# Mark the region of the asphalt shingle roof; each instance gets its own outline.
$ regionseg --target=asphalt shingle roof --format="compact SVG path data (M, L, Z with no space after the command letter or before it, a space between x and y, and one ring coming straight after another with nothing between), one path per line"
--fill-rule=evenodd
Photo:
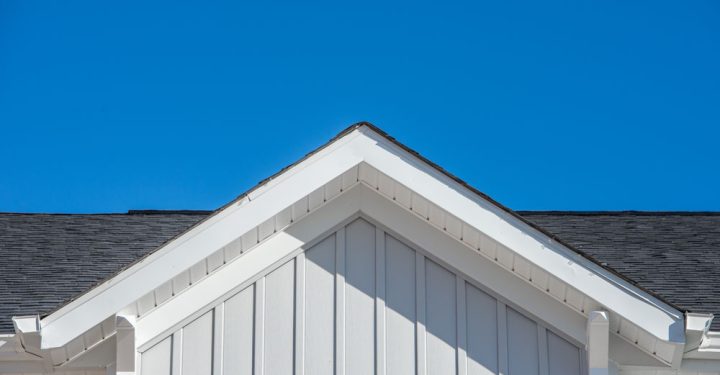
M720 212L530 212L518 211L520 215L560 238L565 242L634 281L642 288L655 292L665 300L688 312L712 313L716 315L711 330L720 330Z
M16 316L48 313L151 252L207 216L209 212L174 211L138 211L127 214L0 214L0 333L13 333L11 317ZM519 211L520 216L534 223L637 283L641 287L656 293L669 302L689 311L720 314L720 213L566 212L535 212ZM720 330L720 316L713 325L712 330Z
M46 314L89 289L158 247L205 217L207 213L188 213L144 214L0 214L0 333L14 332L11 316Z

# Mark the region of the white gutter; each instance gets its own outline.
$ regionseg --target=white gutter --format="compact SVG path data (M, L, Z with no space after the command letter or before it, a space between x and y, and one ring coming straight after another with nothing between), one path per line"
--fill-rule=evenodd
M684 358L701 359L720 359L720 331L710 331L709 329L714 318L714 314L686 313L686 342Z
M40 320L38 314L33 316L21 316L12 318L16 333L16 335L23 350L42 358L41 343L41 331Z

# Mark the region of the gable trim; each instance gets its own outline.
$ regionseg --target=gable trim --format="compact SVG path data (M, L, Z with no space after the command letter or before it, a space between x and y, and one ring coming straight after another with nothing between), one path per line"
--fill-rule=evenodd
M340 139L263 185L253 190L241 199L230 205L165 245L139 262L46 317L42 320L43 338L43 348L59 347L97 323L87 317L94 316L101 320L113 314L171 278L202 260L216 250L235 240L237 233L245 233L272 218L302 197L307 196L335 179L361 162L361 153L353 151L359 133L354 133Z
M427 210L437 210L438 215L427 215L427 220L438 217L445 221L438 224L451 235L453 227L481 229L487 237L502 244L502 249L513 252L568 284L577 285L577 290L589 296L627 320L628 324L640 327L652 337L665 341L679 343L684 341L683 316L678 310L587 259L516 216L512 212L483 196L446 172L367 124L358 124L342 133L335 141L250 192L123 272L42 320L43 348L61 346L145 295L180 273L184 272L234 241L237 235L257 230L256 240L260 243L263 225L294 205L297 201L319 191L323 201L329 185L343 186L343 173L357 168L358 180L380 192L401 187L423 200ZM448 225L447 220L455 220L454 224ZM264 228L276 228L269 224ZM399 199L392 193L392 199Z
M519 308L540 321L546 322L556 329L567 333L577 342L584 342L586 314L566 303L558 302L557 298L543 291L516 272L489 258L482 252L457 238L453 238L448 231L433 225L431 221L420 218L398 204L388 204L389 197L382 195L377 187L372 187L362 181L361 185L351 188L328 205L286 229L293 233L291 237L296 238L298 233L307 231L296 226L314 227L314 234L328 232L327 227L336 227L338 222L346 222L359 216L376 225L439 264L457 271L473 284L480 289L496 296L508 296L499 300ZM145 333L138 341L145 348L153 344L145 342L152 337L162 337L161 328L172 330L167 326L172 322L180 322L186 314L191 314L190 319L205 311L217 301L230 296L254 280L243 282L234 289L220 294L224 284L217 279L209 283L201 280L191 291L194 297L181 294L178 300L171 300L140 318L139 323ZM613 314L613 335L668 365L674 361L674 357L682 353L682 344L666 342L653 337L639 328ZM279 265L289 261L308 245L297 244L285 246L287 256L277 258L272 264ZM278 243L272 238L253 251L256 256L260 253L268 254L275 251L270 242ZM238 272L241 260L237 259L229 266L233 271L221 271L228 275L244 274L250 276L251 272ZM438 232L417 229L427 224L433 226ZM317 226L307 222L321 219L324 224ZM412 224L415 219L422 219L418 223ZM308 234L303 241L310 241ZM197 311L198 306L207 306ZM435 251L426 251L422 249L435 249ZM509 285L515 285L509 289L504 289ZM361 170L363 175L368 173Z

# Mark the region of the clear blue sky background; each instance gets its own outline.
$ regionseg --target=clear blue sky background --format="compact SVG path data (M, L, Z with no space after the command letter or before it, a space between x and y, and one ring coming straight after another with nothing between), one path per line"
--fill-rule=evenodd
M122 212L128 209L214 209L332 137L347 125L362 120L370 121L511 208L590 210L720 210L720 4L716 1L592 1L342 2L312 3L144 1L50 1L0 0L0 211L43 212Z

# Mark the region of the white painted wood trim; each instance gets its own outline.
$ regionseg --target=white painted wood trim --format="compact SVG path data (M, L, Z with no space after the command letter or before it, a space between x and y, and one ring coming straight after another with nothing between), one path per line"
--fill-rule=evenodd
M539 371L539 375L553 375L549 373L548 343L547 336L547 331L545 327L538 323L537 326L538 350L539 355L538 359Z
M404 209L398 205L384 204L382 200L363 198L361 210L364 214L382 223L404 238L412 239L412 243L422 249L458 249L451 252L446 251L437 255L454 268L469 276L469 280L477 280L498 295L511 297L509 299L526 311L532 311L539 319L566 333L576 341L581 343L585 343L585 313L567 303L555 303L557 297L548 292L538 291L538 286L528 280L519 277L516 271L502 265L503 259L494 252L494 259L481 251L472 250L468 252L468 244L450 236L433 236L429 230L420 228L422 226L431 225L431 220L424 219L415 212ZM682 343L669 342L654 338L629 321L622 320L628 329L621 332L618 336L661 361L671 363L673 356L682 351ZM644 341L627 338L633 331L643 335ZM361 190L365 195L377 196L375 189L370 188ZM576 327L571 331L561 328L570 324ZM492 261L494 266L485 266L484 259ZM568 308L575 312L575 316L565 314ZM570 302L569 295L565 294L566 302ZM578 295L577 290L572 295ZM646 344L650 341L652 347ZM478 257L478 253L484 256ZM510 271L510 275L504 271Z
M171 375L182 375L182 368L183 346L183 331L184 330L180 329L172 335L171 344Z
M584 343L586 338L585 328L586 320L582 315L555 301L552 297L540 292L535 288L494 263L469 250L466 246L448 236L437 236L427 222L394 205L389 205L382 199L371 199L378 196L375 192L365 187L358 191L369 196L361 198L362 204L361 209L362 215L377 225L381 225L396 238L403 240L423 255L429 257L444 267L455 271L464 276L466 280L474 281L473 285L500 298L505 303L509 302L530 314L535 320L542 321L569 336L577 343Z
M497 328L498 330L497 334L498 342L498 365L499 375L509 375L508 351L507 322L507 306L498 300L497 307L497 316L498 324Z
M255 322L254 365L254 374L259 375L264 375L264 357L265 347L264 343L265 321L265 276L255 282Z
M179 272L183 272L235 240L238 233L248 232L290 207L299 199L321 189L350 169L365 165L380 172L442 210L442 229L452 233L457 221L477 229L536 266L593 299L657 339L682 344L684 337L683 317L681 313L561 245L484 199L368 128L363 127L351 132L231 205L130 268L42 320L42 348L60 347L113 314L151 292ZM666 347L658 351L658 356L667 359L667 351L677 351ZM395 194L397 186L381 191L378 185L377 190L383 194ZM585 297L581 296L580 309L585 310Z
M426 303L425 257L418 251L416 251L416 265L415 269L416 275L416 342L417 347L416 358L417 362L416 367L418 375L426 375L427 370L426 353Z
M388 140L369 129L361 129L368 138L359 138L368 142L363 161L385 175L390 177L444 210L451 213L460 220L479 230L554 276L615 311L660 339L680 342L684 341L684 334L682 313L563 246L525 223L492 204Z
M386 261L385 232L376 226L376 247L375 263L376 271L375 270L376 278L376 332L376 375L386 375L386 345L387 341L386 336L386 267Z
M254 250L219 269L210 277L205 278L150 312L138 319L138 346L142 348L152 340L158 338L188 317L199 313L198 306L204 306L205 311L221 299L226 298L253 282L262 272L289 259L343 221L357 215L361 198L360 186L358 185L340 196L330 204L322 207L296 223L291 227L268 238Z
M135 331L134 318L132 317L116 316L116 332L115 336L116 346L115 358L116 362L116 370L117 374L128 375L134 375L136 370L136 356Z
M114 314L172 278L181 270L186 270L236 239L238 233L245 233L287 208L303 197L322 187L362 161L362 152L356 143L359 133L352 132L255 190L244 199L227 207L113 278L88 292L42 320L43 332L42 348L52 348L61 346L84 332L107 317Z
M456 319L457 323L457 371L458 375L467 375L467 323L466 292L466 282L460 274L456 274L456 301L457 305L456 309L457 317Z
M345 375L345 345L346 341L345 334L345 309L346 305L345 290L345 277L346 251L345 230L342 228L336 232L336 284L335 288L336 294L336 320L335 331L336 335L335 346L335 357L336 375Z
M235 261L219 269L215 273L139 319L138 324L146 328L140 341L145 346L165 330L169 330L188 316L198 314L197 306L203 304L210 309L219 299L226 298L254 281L252 275L263 270L268 270L298 254L302 248L339 225L357 216L359 211L371 222L389 224L380 226L390 229L395 238L413 238L405 242L447 267L464 275L475 286L492 294L506 297L521 311L532 312L528 315L547 323L576 342L585 343L585 319L578 313L568 315L567 308L556 302L546 294L540 292L532 286L468 249L466 245L447 236L438 236L436 230L429 227L427 221L420 221L417 217L395 205L389 203L376 192L363 185L358 185L341 195L328 205L311 214L288 229L269 238L258 246L257 250L247 254L243 261ZM284 236L294 239L294 244L284 244L281 249L272 250L274 241ZM263 253L263 258L256 258L262 262L254 265L258 271L242 268L256 262L248 260ZM435 255L421 249L444 249ZM577 327L572 327L576 319Z
M305 281L306 259L306 254L304 252L297 254L295 264L296 268L295 273L295 324L295 374L300 375L305 375L305 320L305 304L306 300L305 295L306 279Z
M603 311L594 311L589 314L587 326L587 333L588 337L587 341L588 375L609 375L609 323L608 314Z
M212 361L213 375L223 375L223 362L224 354L223 350L224 326L225 319L224 314L224 302L215 307L213 311L213 340Z

